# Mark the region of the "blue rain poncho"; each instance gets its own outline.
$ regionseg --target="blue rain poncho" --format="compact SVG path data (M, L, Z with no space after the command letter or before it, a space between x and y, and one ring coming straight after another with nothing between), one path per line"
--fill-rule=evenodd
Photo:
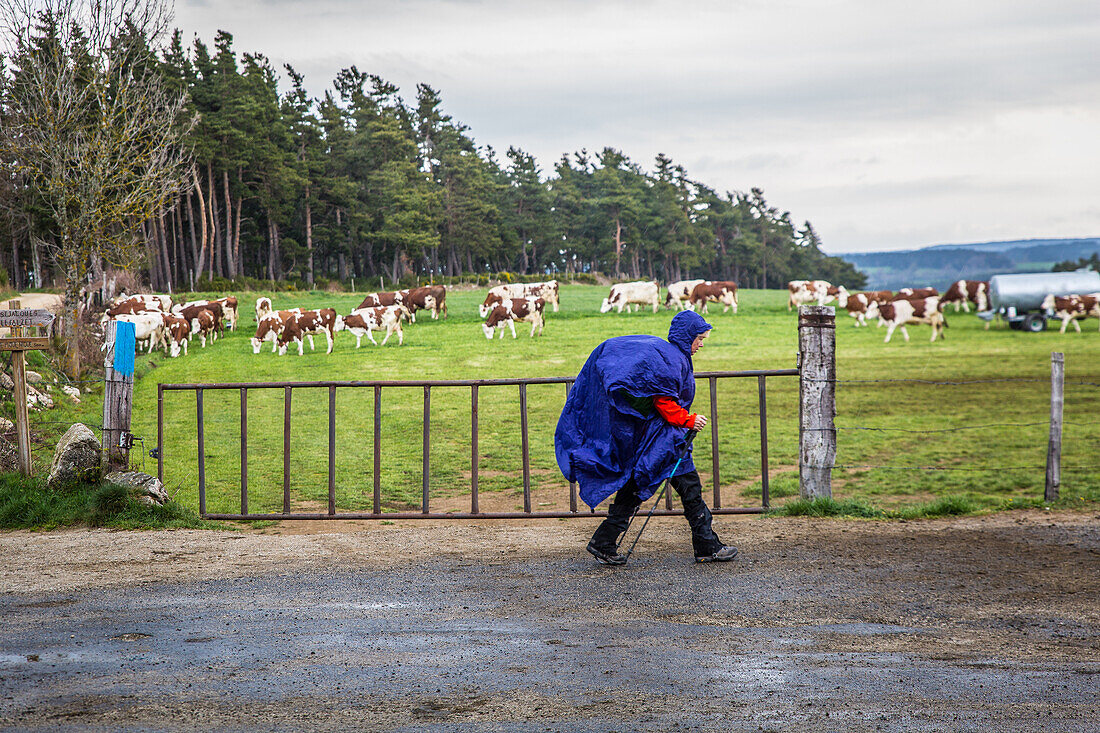
M673 317L667 341L653 336L635 335L618 337L602 342L592 353L571 388L554 434L557 463L567 480L578 482L580 498L593 509L633 478L642 501L651 496L669 475L686 441L686 431L668 424L652 405L653 396L669 396L685 409L689 408L696 392L690 346L697 336L713 327L694 311L684 311ZM695 470L689 453L677 467L677 476Z

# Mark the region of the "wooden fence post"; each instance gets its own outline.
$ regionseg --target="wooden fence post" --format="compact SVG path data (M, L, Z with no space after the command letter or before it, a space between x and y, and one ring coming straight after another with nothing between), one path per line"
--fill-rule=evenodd
M128 440L130 435L133 383L133 359L124 359L120 362L115 362L117 321L112 320L107 323L105 350L105 376L103 414L103 446L106 456L108 471L117 470L129 470L129 445ZM129 368L117 369L116 363L126 362Z
M831 471L836 457L835 402L836 361L835 356L835 309L830 306L800 306L799 313L800 402L800 494L805 499L831 498Z
M1044 501L1049 502L1057 501L1059 497L1060 479L1060 467L1064 398L1064 354L1060 352L1051 352L1051 410Z

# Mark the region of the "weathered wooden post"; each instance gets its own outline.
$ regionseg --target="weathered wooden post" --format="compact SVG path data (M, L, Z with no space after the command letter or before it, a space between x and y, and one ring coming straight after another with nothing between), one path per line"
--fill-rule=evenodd
M1064 354L1060 352L1051 352L1051 410L1044 501L1050 502L1057 501L1059 497L1060 479L1060 467L1064 398Z
M806 499L831 498L831 471L836 457L835 397L836 362L835 357L835 309L830 306L801 306L799 311L800 403L800 495Z
M12 351L15 411L18 449L18 462L20 473L26 476L31 475L33 469L31 453L27 399L25 350L48 349L50 340L48 337L24 336L23 332L25 327L48 326L54 319L53 314L43 310L23 310L18 299L10 300L8 310L0 310L0 325L11 328L11 337L0 339L0 350Z
M112 320L107 323L105 347L105 378L103 412L103 446L106 453L108 470L129 470L129 450L132 445L132 436L130 432L135 354L136 345L134 324Z

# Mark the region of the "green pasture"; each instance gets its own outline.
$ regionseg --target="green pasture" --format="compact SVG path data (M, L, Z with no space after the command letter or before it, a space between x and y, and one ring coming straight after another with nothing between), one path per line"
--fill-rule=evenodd
M1081 506L1100 501L1100 365L1100 334L1091 320L1083 333L1022 333L1000 325L987 332L976 316L948 311L947 340L930 343L928 327L911 326L909 344L898 334L886 345L883 328L856 328L842 310L837 326L838 379L954 381L1024 379L952 385L899 381L843 381L838 386L839 465L883 468L838 468L834 474L834 498L897 510L957 496L980 510L1036 504L1042 499L1049 413L1050 352L1066 353L1065 439L1062 505ZM476 311L485 290L449 293L449 319L433 321L426 313L406 329L404 346L356 346L349 333L338 333L333 353L326 356L321 338L316 351L279 357L267 346L257 355L252 354L253 304L259 293L241 294L241 327L203 350L195 340L187 358L139 357L132 431L155 446L157 383L536 377L576 375L591 350L605 338L632 333L666 335L672 311L599 314L606 287L563 286L560 313L549 313L542 337L528 338L528 325L517 325L518 338L485 340ZM785 292L742 290L737 316L715 309L707 316L716 328L695 361L696 371L792 368L797 363L796 315L787 311ZM718 380L718 450L723 507L760 505L760 441L756 379ZM382 390L381 481L384 511L420 508L423 390L419 387ZM481 493L494 492L500 509L522 509L519 387L484 387L480 389L479 480ZM431 396L430 486L434 508L468 509L471 443L469 388L435 388ZM373 389L338 389L336 399L336 492L339 511L370 511L373 492ZM292 508L296 511L324 510L328 484L328 389L294 389L292 403ZM248 395L248 506L253 513L282 511L283 390L250 390ZM204 391L207 510L214 514L240 511L240 391ZM528 387L530 444L535 510L568 507L568 488L554 462L553 431L566 393L562 385ZM768 415L772 505L780 505L798 495L797 377L768 379ZM191 392L165 392L165 483L184 502L198 507L195 394ZM362 299L354 293L268 293L277 308L333 306L345 314ZM712 446L709 427L696 441L695 461L711 495ZM68 413L98 424L98 401L90 399ZM695 410L709 414L709 385L699 382ZM902 467L932 467L949 470L906 470ZM155 473L155 461L146 457L146 469Z

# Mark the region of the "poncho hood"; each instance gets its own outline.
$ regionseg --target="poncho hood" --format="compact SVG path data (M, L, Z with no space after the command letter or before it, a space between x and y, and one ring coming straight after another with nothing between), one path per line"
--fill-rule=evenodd
M691 345L697 336L712 329L712 325L707 322L698 314L693 311L685 310L673 317L669 330L668 341L681 350L690 360L691 356Z
M633 478L642 499L650 497L668 476L686 442L686 430L669 425L652 406L653 396L669 396L686 409L691 405L696 391L689 346L698 334L712 328L700 315L686 310L673 318L668 341L652 336L624 336L606 340L593 351L570 390L555 432L555 451L559 467L566 478L579 484L581 499L594 508ZM689 453L678 466L678 475L695 470Z

